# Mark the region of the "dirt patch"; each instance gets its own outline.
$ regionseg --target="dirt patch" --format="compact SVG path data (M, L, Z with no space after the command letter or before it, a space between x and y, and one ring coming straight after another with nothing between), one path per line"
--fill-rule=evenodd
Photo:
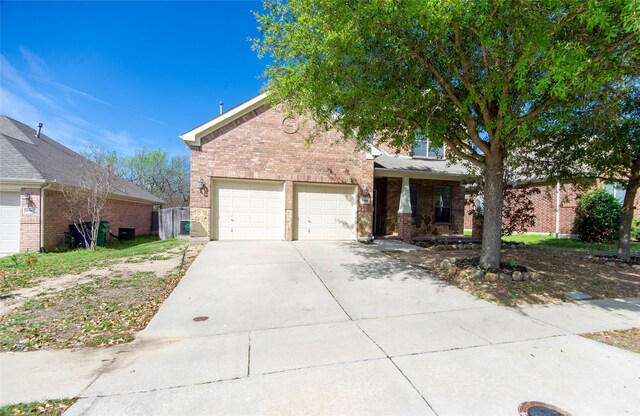
M30 299L43 294L51 295L77 285L87 283L99 278L105 278L111 276L128 276L137 273L153 273L158 277L162 278L174 271L181 265L184 249L173 249L159 255L149 256L134 256L121 263L117 263L104 267L94 267L76 275L72 273L40 280L34 286L16 290L5 296L0 300L0 316L5 315L21 306Z
M412 265L429 271L435 276L477 296L499 304L511 305L524 304L559 303L567 300L564 292L577 291L584 292L596 298L640 297L640 270L628 264L608 261L608 259L577 254L567 250L553 250L537 247L502 249L502 260L505 265L513 270L526 269L531 275L521 281L513 281L513 273L506 273L501 270L491 274L480 273L478 268L473 266L481 253L477 248L437 250L429 249L404 252L396 251L386 253L391 256ZM442 267L445 258L453 267Z
M640 327L627 330L615 330L603 332L587 334L583 334L582 336L610 345L628 350L640 354Z
M158 255L130 257L126 261L103 267L95 267L80 274L62 276L58 278L45 280L18 297L13 297L14 304L6 306L12 310L0 318L0 347L6 351L25 351L45 349L107 346L130 342L137 332L144 328L180 280L203 246L184 246Z

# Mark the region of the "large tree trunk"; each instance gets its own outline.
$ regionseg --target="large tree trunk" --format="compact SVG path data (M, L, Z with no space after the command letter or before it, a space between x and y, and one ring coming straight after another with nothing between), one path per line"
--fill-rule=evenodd
M503 174L504 169L502 152L497 154L485 156L484 187L484 218L481 254L480 257L480 267L487 269L499 268L501 257L502 213L503 200L504 196L503 191Z
M617 255L618 259L629 262L631 257L630 248L630 234L634 211L634 204L637 191L640 186L640 157L638 157L632 164L622 208L621 213L621 221L619 231L619 238Z

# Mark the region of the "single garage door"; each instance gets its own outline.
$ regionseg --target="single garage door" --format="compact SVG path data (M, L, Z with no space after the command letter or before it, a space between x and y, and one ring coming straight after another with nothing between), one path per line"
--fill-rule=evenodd
M284 240L284 199L283 184L277 182L217 180L213 179L213 209L213 238L220 240Z
M9 253L15 253L19 251L20 245L20 193L16 192L0 192L0 253L4 254Z
M294 225L296 232L295 238L299 240L352 240L356 238L356 214L355 187L350 185L339 186L295 184L295 194L296 224Z

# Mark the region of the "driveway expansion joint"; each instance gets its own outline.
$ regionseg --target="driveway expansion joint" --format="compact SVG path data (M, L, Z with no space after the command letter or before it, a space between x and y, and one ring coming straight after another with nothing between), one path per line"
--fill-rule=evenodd
M303 255L300 251L296 245L292 244L291 245L296 251L314 274L320 281L325 288L349 319L349 320L353 321L352 317L338 300L334 294L327 285L317 272Z

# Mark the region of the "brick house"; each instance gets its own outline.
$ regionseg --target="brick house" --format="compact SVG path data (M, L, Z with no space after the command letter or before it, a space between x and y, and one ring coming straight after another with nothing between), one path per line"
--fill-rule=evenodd
M553 185L542 183L530 183L525 186L532 188L537 188L540 192L531 196L534 207L535 225L527 230L527 233L534 234L554 235L560 237L576 237L574 226L577 205L581 192L569 182ZM622 202L624 198L624 190L609 184L601 183L596 186L603 187ZM465 230L472 230L473 221L469 211L469 207L465 208L464 226ZM640 194L637 194L635 202L635 217L639 214L637 210L640 205ZM474 197L470 192L467 197Z
M82 177L93 164L81 156L41 133L22 123L5 116L0 116L0 253L12 253L20 251L29 251L50 250L64 244L64 232L68 231L70 221L66 214L68 205L61 191L62 186L80 186ZM155 204L162 204L163 201L131 183L118 177L106 206L103 219L109 222L112 230L117 230L121 227L134 227L137 235L150 234L152 209Z
M266 95L262 94L179 136L191 150L191 236L218 240L351 240L378 235L396 235L403 239L436 234L462 234L464 217L464 188L460 182L468 176L461 166L448 164L437 149L430 149L428 142L417 144L413 157L407 152L398 154L372 145L363 150L350 140L344 140L336 130L325 133L308 144L307 140L312 130L311 123L300 118L291 118L268 104Z

